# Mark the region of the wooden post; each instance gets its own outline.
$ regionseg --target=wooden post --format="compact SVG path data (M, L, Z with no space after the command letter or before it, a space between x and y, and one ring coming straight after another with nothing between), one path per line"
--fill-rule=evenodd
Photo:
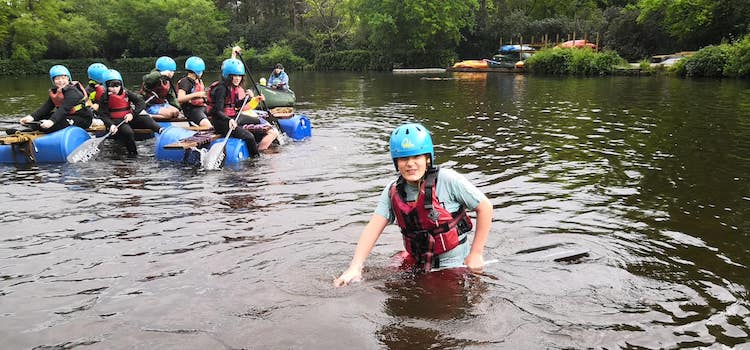
M596 52L599 52L600 50L599 45L600 47L599 39L600 41L599 32L597 32L596 35Z

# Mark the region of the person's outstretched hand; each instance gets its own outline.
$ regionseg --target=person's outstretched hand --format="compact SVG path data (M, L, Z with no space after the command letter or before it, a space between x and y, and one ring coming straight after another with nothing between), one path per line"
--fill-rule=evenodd
M361 280L362 274L360 268L353 267L349 267L348 269L337 278L333 282L334 287L339 287L347 285L351 282Z

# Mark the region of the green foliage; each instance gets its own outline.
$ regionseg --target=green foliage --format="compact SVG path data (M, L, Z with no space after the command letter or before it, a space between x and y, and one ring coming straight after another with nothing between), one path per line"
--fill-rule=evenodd
M207 0L181 0L174 5L177 7L177 16L169 20L167 24L167 30L170 43L180 50L201 56L211 56L216 55L217 51L216 42L223 42L225 37L228 33L226 26L227 20L223 14L219 13L213 3Z
M276 63L280 63L288 70L299 69L305 65L305 59L294 54L291 47L285 42L273 43L267 50L267 52L259 56L261 67L268 67L268 69L272 69Z
M340 51L325 53L318 55L314 63L314 69L324 71L340 70L361 71L366 70L370 68L370 64L373 58L373 54L369 51L363 50L349 50L345 51Z
M730 77L736 77L745 78L750 77L750 35L746 35L743 39L731 46L728 61L725 67L724 74Z
M47 51L47 41L45 37L46 32L40 20L36 20L29 14L25 14L12 22L10 31L12 40L11 46L12 48L10 58L16 60L30 60L39 58Z
M606 75L611 74L615 67L626 63L616 52L612 51L595 52L591 49L559 48L553 48L540 51L525 61L525 66L531 71L535 73L551 75Z
M387 54L400 55L408 55L421 52L426 53L434 50L453 49L457 46L461 38L461 29L470 27L473 23L474 12L478 7L478 0L455 1L451 0L436 0L432 1L414 0L352 0L352 13L355 19L357 42L360 47Z
M684 70L684 75L690 77L722 77L724 74L724 68L729 58L731 49L729 45L724 44L716 46L708 46L698 51L692 56L685 59Z
M568 62L572 61L573 54L572 49L547 49L536 53L531 57L525 61L524 67L532 72L550 75L561 75L568 74Z

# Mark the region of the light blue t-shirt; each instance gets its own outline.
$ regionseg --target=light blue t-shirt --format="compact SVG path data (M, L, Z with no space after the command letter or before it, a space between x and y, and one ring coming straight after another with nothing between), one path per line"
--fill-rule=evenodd
M451 169L440 168L435 189L438 200L444 208L451 212L457 212L462 205L467 210L474 210L486 196L462 175ZM466 243L440 255L440 267L461 266L469 251L469 245ZM397 179L390 182L384 189L381 194L375 213L388 219L388 223L395 223L395 218L390 199L390 189ZM406 183L404 187L407 201L415 201L419 192L419 187Z

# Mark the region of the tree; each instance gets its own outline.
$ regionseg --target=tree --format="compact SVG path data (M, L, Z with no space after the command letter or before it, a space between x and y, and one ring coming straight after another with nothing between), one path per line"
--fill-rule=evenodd
M224 15L217 10L213 3L207 0L180 0L179 3L173 4L178 6L177 17L169 20L166 27L168 34L170 43L180 50L190 52L197 55L208 56L212 56L217 54L220 48L217 44L226 42L226 36L229 31L226 26L227 20ZM200 26L195 24L200 22Z
M454 51L461 39L461 29L473 26L474 20L474 11L479 7L478 0L455 1L449 0L383 0L352 0L351 10L356 23L361 44L371 49L382 53L396 56L408 61L407 57L414 59L429 60L431 55L444 56L447 51ZM445 57L438 57L439 61Z

